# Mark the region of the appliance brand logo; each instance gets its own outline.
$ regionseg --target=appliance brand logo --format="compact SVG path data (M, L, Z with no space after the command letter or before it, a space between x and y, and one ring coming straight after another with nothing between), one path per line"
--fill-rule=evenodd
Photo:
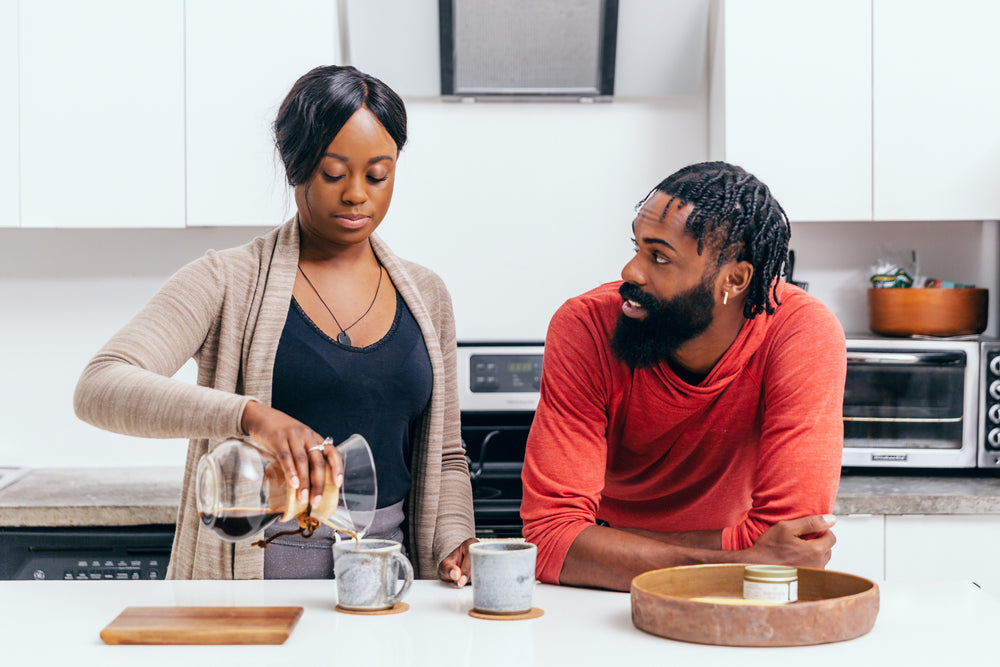
M907 454L871 454L871 460L874 462L905 462L909 459Z

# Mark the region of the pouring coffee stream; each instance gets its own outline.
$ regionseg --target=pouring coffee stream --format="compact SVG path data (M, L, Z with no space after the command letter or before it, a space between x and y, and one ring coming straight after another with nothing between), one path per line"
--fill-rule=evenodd
M236 542L248 539L279 520L286 521L297 519L299 528L280 532L265 540L261 539L252 544L263 547L280 535L299 534L308 539L323 524L356 540L364 536L371 524L375 512L377 492L375 466L369 445L362 436L355 434L336 446L344 463L343 483L339 487L333 482L328 468L325 488L320 501L315 507L298 500L295 491L287 483L280 465L274 456L249 442L236 439L226 440L200 459L197 471L197 508L203 524L225 541Z

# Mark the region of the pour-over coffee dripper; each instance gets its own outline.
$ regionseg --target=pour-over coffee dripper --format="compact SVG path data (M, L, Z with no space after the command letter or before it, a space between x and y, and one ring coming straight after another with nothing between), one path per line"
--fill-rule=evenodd
M225 441L199 459L196 483L196 503L202 522L224 541L237 542L248 538L279 520L288 521L306 514L338 531L359 538L363 537L370 526L375 512L377 493L375 465L369 445L363 436L355 434L336 446L343 460L344 478L340 489L333 483L328 466L326 484L320 503L315 508L298 500L296 491L288 485L279 462L273 455L246 441L235 439Z

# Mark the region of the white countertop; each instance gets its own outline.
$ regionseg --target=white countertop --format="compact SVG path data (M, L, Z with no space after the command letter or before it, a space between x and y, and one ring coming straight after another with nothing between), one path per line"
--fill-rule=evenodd
M407 599L411 609L396 615L358 616L336 612L334 581L80 581L0 581L0 651L4 665L89 665L255 667L267 665L427 666L473 665L477 667L554 667L581 665L757 666L862 667L869 665L979 665L1000 663L1000 644L996 640L1000 619L1000 601L967 582L881 583L881 609L872 632L856 639L835 644L781 648L734 648L682 643L643 633L631 624L629 594L537 585L534 604L545 612L541 618L521 621L495 621L470 618L471 588L459 590L436 581L416 581ZM302 606L305 610L287 642L278 646L109 646L102 643L98 633L127 606L224 606L228 605Z

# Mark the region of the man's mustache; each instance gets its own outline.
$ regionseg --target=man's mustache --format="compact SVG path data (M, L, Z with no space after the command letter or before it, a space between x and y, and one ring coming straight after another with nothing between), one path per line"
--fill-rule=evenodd
M619 288L619 293L624 299L634 301L647 310L655 309L659 304L658 300L654 297L644 292L636 285L628 282L623 282Z

